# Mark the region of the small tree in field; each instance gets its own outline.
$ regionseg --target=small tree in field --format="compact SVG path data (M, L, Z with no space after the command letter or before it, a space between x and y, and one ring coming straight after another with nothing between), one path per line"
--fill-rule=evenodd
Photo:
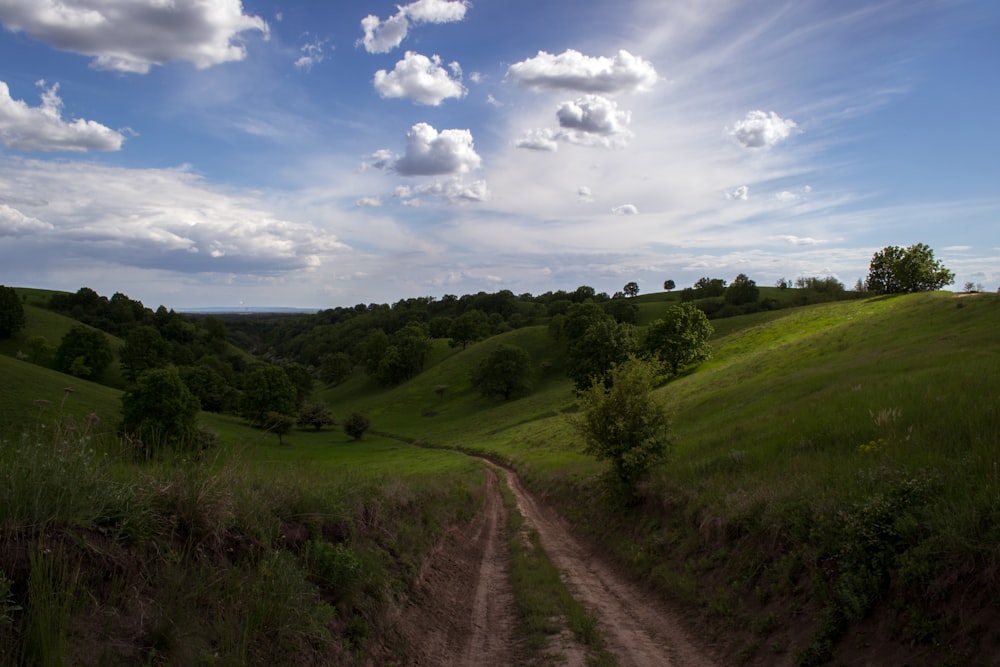
M150 455L153 446L167 446L181 449L193 447L198 440L196 419L200 408L199 402L182 381L175 368L149 370L138 377L136 382L127 388L122 396L123 431L138 438L146 444L146 454Z
M671 442L669 418L665 406L653 394L657 374L654 366L633 357L613 369L611 386L596 378L590 387L581 396L582 419L576 424L585 441L585 452L611 464L610 481L626 502L634 500L638 483L648 474L649 468L664 457Z
M355 440L361 440L364 434L370 427L370 421L368 417L358 412L351 413L344 421L343 426L344 432Z
M622 292L625 297L634 297L638 295L640 290L638 284L634 281L629 281L623 288Z
M676 288L676 284L674 280L670 279L664 281L663 285L663 289L668 292L669 292Z
M648 328L645 344L647 352L663 361L669 368L672 374L676 375L682 367L703 361L710 356L709 338L713 332L713 327L703 312L691 303L684 303L668 308L663 318L652 323Z
M305 406L299 411L298 422L299 426L312 426L316 431L320 431L323 426L331 425L335 423L334 415L328 410L326 406L320 403L312 403Z
M279 439L279 445L284 445L283 437L292 430L296 422L295 417L275 411L269 411L265 416L264 424L263 425L265 430L276 434Z

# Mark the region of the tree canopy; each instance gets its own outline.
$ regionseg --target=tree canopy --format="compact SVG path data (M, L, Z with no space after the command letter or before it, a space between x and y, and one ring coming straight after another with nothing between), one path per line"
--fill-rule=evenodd
M647 332L645 346L648 353L657 357L667 365L672 373L676 375L682 367L703 361L710 356L709 338L713 332L713 328L706 315L692 303L683 303L668 308L663 317L649 325Z
M174 368L151 369L139 376L134 384L130 385L122 395L123 430L129 434L138 436L144 444L144 450L148 456L154 447L165 446L189 448L197 442L196 418L200 408L199 401L188 389Z
M268 365L255 368L248 375L245 381L241 407L244 416L252 425L261 426L266 424L268 412L275 412L286 415L295 416L297 412L297 390L285 370L278 366Z
M90 379L99 377L110 364L113 359L113 355L105 334L98 330L82 325L75 325L64 335L56 352L55 360L56 368L62 372L71 373L79 377Z
M634 496L636 486L647 474L650 467L665 456L671 441L669 419L665 405L652 393L656 380L656 372L652 365L632 357L613 369L609 384L596 377L581 397L582 416L577 426L585 442L585 452L611 464L615 484L630 498Z
M530 388L531 362L529 354L521 347L505 344L501 344L482 360L473 374L472 383L484 396L501 396L505 401L528 392Z
M873 255L865 285L867 291L879 294L891 294L930 291L939 289L954 282L954 274L943 266L941 262L935 260L933 250L925 244L917 243L904 249L898 246L887 246Z
M25 327L25 316L23 306L14 288L0 285L0 339L4 339L9 338Z

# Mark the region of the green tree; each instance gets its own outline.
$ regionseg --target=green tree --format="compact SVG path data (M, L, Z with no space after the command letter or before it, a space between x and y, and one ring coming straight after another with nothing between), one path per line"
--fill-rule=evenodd
M52 352L53 348L49 343L48 339L41 335L30 336L25 342L31 354L32 361L36 363L41 363L45 361Z
M639 307L634 300L623 298L614 298L603 304L604 311L618 322L623 322L631 324L638 324L639 318Z
M187 388L174 368L149 370L138 377L135 383L129 386L122 395L123 432L137 436L144 444L144 451L148 457L156 446L167 446L183 449L193 448L198 441L196 418L200 408L198 400Z
M165 366L169 363L171 352L171 345L163 340L158 330L154 327L146 325L139 325L129 330L126 336L124 345L120 351L122 367L128 380L133 383L138 376L147 370Z
M753 280L741 272L725 290L724 294L724 298L727 303L737 306L758 302L759 298L759 290L754 280Z
M705 313L691 303L684 303L669 307L662 318L654 322L648 327L645 343L646 351L656 357L668 366L672 374L676 375L682 367L706 360L711 355L708 341L714 330Z
M363 414L358 412L353 412L345 419L342 427L345 433L355 440L361 440L364 434L370 427L370 421L368 417Z
M590 326L601 321L610 321L611 317L607 314L603 308L592 301L572 304L565 313L560 334L570 345L575 341L583 336Z
M621 492L624 499L631 500L635 498L638 483L647 475L650 467L665 456L671 443L670 423L665 405L653 394L656 378L656 370L652 365L632 357L613 369L610 383L597 378L581 396L581 420L576 424L585 442L585 453L610 462L612 486Z
M25 327L26 320L23 305L14 288L0 285L0 339L7 339Z
M572 379L577 390L582 391L588 387L595 378L609 386L612 382L611 373L614 366L623 362L631 355L635 354L639 349L637 328L633 325L615 322L610 319L602 319L591 325L582 336L573 342L569 347L566 366L568 375Z
M622 292L625 297L633 297L638 296L640 289L636 281L629 281L623 288Z
M379 366L389 346L389 338L383 329L377 328L368 332L368 333L361 343L360 348L362 363L364 367L366 374L371 377L377 377Z
M664 281L663 285L663 289L668 292L676 288L676 284L674 280L669 279Z
M324 356L321 361L319 376L322 381L330 385L336 385L345 381L353 372L354 368L354 364L350 356L344 352L336 352Z
M464 350L469 343L478 341L490 335L491 328L489 318L483 311L472 308L453 320L448 331L450 339L449 344L453 347L461 346Z
M186 366L178 370L182 380L191 392L198 398L203 410L219 413L233 407L235 391L227 382L220 372L202 363L196 366Z
M426 327L411 323L396 332L391 339L391 343L386 349L379 363L375 376L376 381L383 386L389 386L403 382L417 375L422 371L427 356L432 348L432 344Z
M272 412L293 416L296 414L296 389L284 369L278 366L268 365L258 367L249 372L245 379L241 407L242 415L254 426L264 426L267 413Z
M300 411L298 417L298 424L301 426L312 426L316 431L320 431L323 426L332 425L335 423L335 417L323 403L312 403L303 407Z
M314 384L314 379L307 367L302 364L296 362L292 362L283 366L284 371L288 376L296 390L296 406L300 407L305 404L313 392Z
M283 437L291 431L296 422L296 417L275 411L268 411L264 418L263 427L265 431L275 433L279 439L279 446L284 444Z
M99 378L112 361L113 357L106 335L100 331L84 325L75 325L64 335L56 352L55 360L56 368L62 372L71 373L75 365L81 374L77 377L88 379Z
M933 250L925 244L919 243L903 249L897 246L888 246L874 254L870 263L869 272L865 286L867 291L879 294L911 293L936 290L953 283L955 278L953 273L944 267L941 262L935 260Z
M723 296L726 288L726 281L722 279L706 277L702 277L694 283L694 289L696 298L705 298L710 297Z
M481 362L473 373L472 384L484 396L502 396L504 400L527 393L530 388L531 362L528 352L519 346L502 344L497 347Z

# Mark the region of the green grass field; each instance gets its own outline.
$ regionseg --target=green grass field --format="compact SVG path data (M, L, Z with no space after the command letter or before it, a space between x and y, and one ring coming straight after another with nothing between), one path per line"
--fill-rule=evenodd
M155 488L188 489L171 500L174 514L216 527L215 535L244 531L285 559L277 543L291 524L311 533L350 534L352 547L385 584L353 601L369 633L385 630L383 612L442 526L465 515L477 499L481 469L453 448L481 452L513 464L529 486L664 596L688 607L728 654L750 664L769 664L789 656L800 666L850 659L866 641L892 656L921 656L929 665L954 655L963 664L976 664L977 656L1000 655L1000 588L995 572L1000 568L1000 339L1000 296L959 296L944 292L831 303L716 320L711 360L656 390L674 414L674 446L642 490L645 504L630 513L606 502L597 478L604 466L585 456L573 422L577 404L561 353L543 325L518 329L459 350L437 340L425 372L396 388L379 388L359 371L345 383L317 393L340 419L356 409L371 417L373 433L355 443L337 429L292 431L279 446L277 436L251 429L235 417L203 414L202 421L223 443L196 471L180 460L130 472L112 466L107 479L162 479L131 503L151 517L163 517ZM116 422L120 392L0 355L0 422L10 444L62 410L79 421L96 412L104 425ZM471 369L499 343L518 344L530 353L536 374L530 395L508 402L480 397L470 385ZM641 322L649 322L680 294L638 296ZM48 338L64 322L46 321L44 311L29 307L29 329ZM121 499L81 512L79 498L66 501L73 517L97 520ZM395 511L428 529L421 539L388 515ZM368 532L370 519L394 535L387 545ZM404 570L397 573L386 554L405 546ZM338 616L342 635L350 638L350 617ZM232 652L264 650L251 642L236 645ZM310 576L281 561L289 578ZM190 508L207 498L208 519ZM134 530L156 532L141 521ZM230 497L219 479L234 485Z

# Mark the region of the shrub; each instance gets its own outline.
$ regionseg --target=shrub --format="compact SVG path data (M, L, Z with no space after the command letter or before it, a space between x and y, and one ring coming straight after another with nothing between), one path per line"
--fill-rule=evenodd
M344 432L355 440L360 440L365 432L370 428L370 421L368 417L358 412L352 413L344 420L343 427Z

